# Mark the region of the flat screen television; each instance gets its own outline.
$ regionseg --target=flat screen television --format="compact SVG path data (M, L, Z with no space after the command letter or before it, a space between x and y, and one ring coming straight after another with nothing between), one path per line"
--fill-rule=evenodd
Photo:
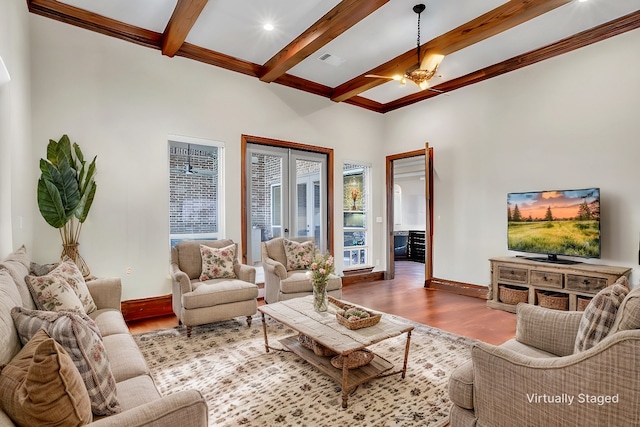
M507 238L508 237L508 250L546 255L546 257L527 257L534 260L564 263L576 263L578 262L557 257L564 256L591 258L601 258L600 225L600 192L599 187L575 190L543 191L512 193L507 194L508 216Z

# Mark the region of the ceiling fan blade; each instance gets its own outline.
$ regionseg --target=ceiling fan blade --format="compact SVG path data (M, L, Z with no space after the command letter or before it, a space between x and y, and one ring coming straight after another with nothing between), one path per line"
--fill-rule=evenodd
M438 67L442 61L445 55L433 53L427 53L421 62L420 67L421 70L433 71L437 70Z
M385 76L372 74L368 74L364 76L370 78L377 78L390 79L394 79L396 78L389 76Z
M440 94L445 94L443 95L450 96L446 92L441 90L435 89L428 87L430 88L427 88L428 91L432 91Z

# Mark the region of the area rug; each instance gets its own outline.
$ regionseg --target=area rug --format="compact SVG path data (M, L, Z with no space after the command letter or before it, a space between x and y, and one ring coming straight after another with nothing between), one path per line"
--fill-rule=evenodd
M450 404L447 392L447 382L452 371L470 358L470 347L474 340L389 315L394 320L413 324L415 328L411 336L409 360L406 378L396 375L375 379L358 387L349 397L348 408L342 409L340 386L293 353L282 351L265 351L261 316L256 315L250 328L242 318L192 328L192 337L187 338L185 329L180 327L156 331L134 336L147 362L158 387L163 395L187 389L199 389L208 401L210 426L276 427L303 426L352 427L356 426L379 427L427 426L440 427L447 424ZM398 367L402 366L406 334L375 344L369 348ZM293 335L294 331L267 317L267 327L270 345L282 347L277 339Z

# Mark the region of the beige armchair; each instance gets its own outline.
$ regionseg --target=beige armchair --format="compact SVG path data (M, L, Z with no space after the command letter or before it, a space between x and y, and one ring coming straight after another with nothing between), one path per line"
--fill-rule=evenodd
M262 243L262 264L264 269L265 291L265 303L272 303L313 294L312 284L305 270L293 270L287 268L287 258L284 247L284 237L278 237ZM342 282L341 278L334 274L329 276L327 288L328 294L339 299L342 297ZM306 237L302 238L292 238L288 239L298 242L315 241L312 237Z
M583 312L558 311L522 303L517 306L517 318L516 337L499 346L479 342L472 347L471 360L454 371L449 382L449 396L453 404L450 415L450 427L473 426L612 426L637 425L640 408L640 329L640 289L636 288L629 293L618 310L611 332L601 341L586 350L574 353L574 346Z
M185 325L189 337L193 326L225 320L241 316L246 316L247 324L251 325L252 316L257 312L258 287L255 283L255 267L239 263L237 256L238 252L237 244L230 240L222 240L202 240L182 241L176 244L171 250L172 304L173 310L181 324ZM218 249L232 246L235 250L232 263L233 277L216 278L200 281L203 267L200 245Z

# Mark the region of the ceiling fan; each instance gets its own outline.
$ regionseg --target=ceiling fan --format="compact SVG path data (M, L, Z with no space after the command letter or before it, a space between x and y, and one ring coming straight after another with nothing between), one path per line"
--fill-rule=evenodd
M421 14L427 7L423 4L418 4L413 7L413 11L418 15L417 50L418 61L417 64L407 69L403 75L398 74L391 76L385 76L370 74L365 75L365 77L392 79L400 82L401 85L405 85L407 80L409 80L416 84L422 90L428 90L440 93L445 93L442 91L430 88L428 81L435 75L444 55L432 53L421 59L420 38L420 18Z
M213 176L215 173L215 171L209 169L199 168L194 168L191 162L191 153L190 144L187 144L187 164L184 165L184 167L177 168L173 168L171 170L181 174L188 175L202 175Z

